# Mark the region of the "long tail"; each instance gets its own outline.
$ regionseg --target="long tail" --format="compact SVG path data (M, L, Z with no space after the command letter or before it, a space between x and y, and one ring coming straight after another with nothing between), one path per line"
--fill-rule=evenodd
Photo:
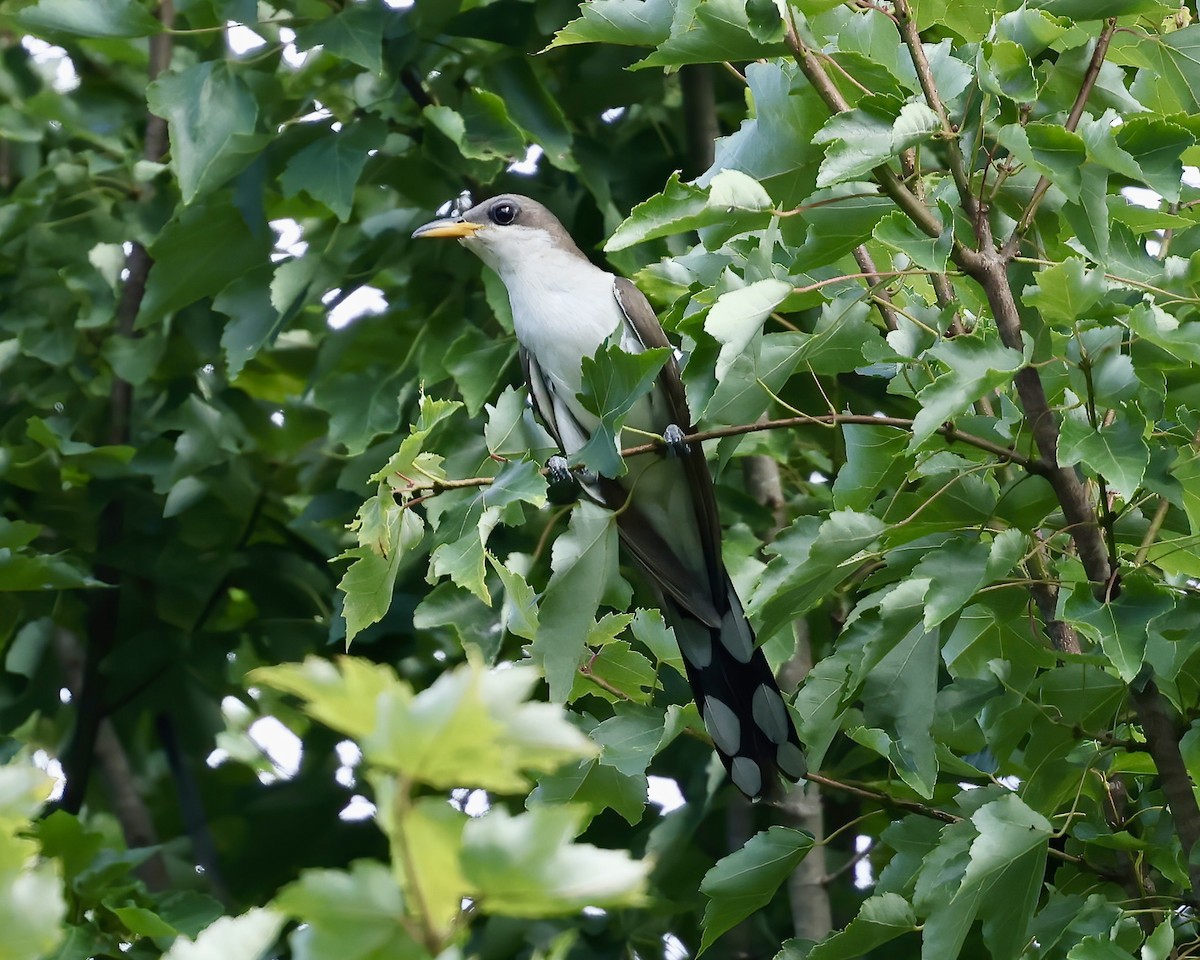
M720 627L709 626L669 597L664 597L663 606L677 637L696 704L707 729L734 784L751 799L777 791L779 774L794 782L808 772L799 738L766 658L758 647L733 586L725 575L725 602L716 606L724 611Z

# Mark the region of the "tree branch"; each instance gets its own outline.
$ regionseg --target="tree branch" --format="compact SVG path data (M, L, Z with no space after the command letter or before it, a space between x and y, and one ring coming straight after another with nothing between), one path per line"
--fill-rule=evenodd
M78 813L84 802L103 716L105 678L101 666L116 644L119 616L120 572L106 559L123 535L125 520L123 495L119 490L104 507L98 520L95 575L111 588L94 591L89 601L87 619L88 644L75 702L75 727L62 759L67 782L59 805L70 813ZM139 241L133 241L126 262L127 278L116 309L114 337L131 338L153 260ZM110 393L108 443L115 445L129 444L133 386L114 373ZM165 29L149 40L148 79L152 82L169 63L172 49L173 0L162 0L158 16ZM142 155L152 161L160 160L166 150L167 126L163 119L148 113Z
M873 288L878 288L875 297L875 304L885 324L891 332L899 328L896 313L889 293L884 287L879 273L872 257L864 243L853 250L853 255L862 272Z
M1193 855L1200 837L1200 812L1191 781L1180 751L1178 732L1174 722L1168 714L1165 700L1152 679L1139 689L1136 682L1130 686L1130 693L1152 757L1162 782L1163 793L1167 800L1182 846L1183 859L1186 863L1191 884L1193 902L1200 894L1200 863L1196 863Z
M979 208L970 186L970 181L958 142L958 132L949 115L937 89L933 74L907 0L894 0L895 20L901 36L908 50L927 103L938 117L947 149L948 166L955 183L963 209L974 223L978 220Z
M793 21L789 16L786 26L786 42L801 70L832 113L842 113L851 109L848 103L832 81L816 55L800 38ZM872 170L872 175L883 190L912 221L920 229L931 237L940 237L944 228L940 220L899 178L886 164ZM955 238L952 244L956 250L962 246Z
M1068 132L1074 132L1077 128L1107 53L1117 22L1117 18L1108 18L1105 22L1075 100L1064 127ZM1041 176L1037 183L1030 200L1013 231L1003 246L1002 253L1006 261L1016 254L1022 239L1029 228L1043 199L1051 184L1047 176Z
M914 421L910 419L857 414L827 414L815 416L799 416L774 420L760 420L753 423L722 427L687 434L682 442L692 443L771 430L814 425L835 426L847 424L878 425L894 427L900 429L911 429ZM935 431L949 442L961 442L985 451L1005 461L1019 465L1031 473L1047 475L1047 466L1041 461L983 438L957 430L952 424L945 423ZM414 481L398 492L425 490L431 495L451 490L487 486L495 482L493 477L479 476L422 483ZM662 441L654 441L621 449L622 458L662 452Z

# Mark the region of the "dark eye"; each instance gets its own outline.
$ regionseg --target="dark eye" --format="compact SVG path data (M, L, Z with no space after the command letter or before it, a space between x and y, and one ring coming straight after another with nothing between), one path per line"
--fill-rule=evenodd
M489 217L495 224L503 226L512 224L518 215L519 210L515 203L508 201L502 201L493 205L489 210Z

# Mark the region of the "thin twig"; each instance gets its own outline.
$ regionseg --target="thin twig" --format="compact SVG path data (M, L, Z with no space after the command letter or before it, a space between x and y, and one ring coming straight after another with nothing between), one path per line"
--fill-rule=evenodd
M876 306L887 328L892 331L898 329L898 323L895 310L889 293L883 287L881 276L867 247L864 243L854 249L853 256L873 288L878 288L875 300Z

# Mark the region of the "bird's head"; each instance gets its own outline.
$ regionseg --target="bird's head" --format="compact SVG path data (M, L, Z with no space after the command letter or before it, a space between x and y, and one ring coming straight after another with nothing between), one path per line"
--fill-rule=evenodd
M484 201L463 212L434 220L421 226L412 234L413 238L438 237L454 237L502 275L513 272L523 265L535 263L554 249L583 256L560 222L545 206L530 198L514 194L504 194Z

